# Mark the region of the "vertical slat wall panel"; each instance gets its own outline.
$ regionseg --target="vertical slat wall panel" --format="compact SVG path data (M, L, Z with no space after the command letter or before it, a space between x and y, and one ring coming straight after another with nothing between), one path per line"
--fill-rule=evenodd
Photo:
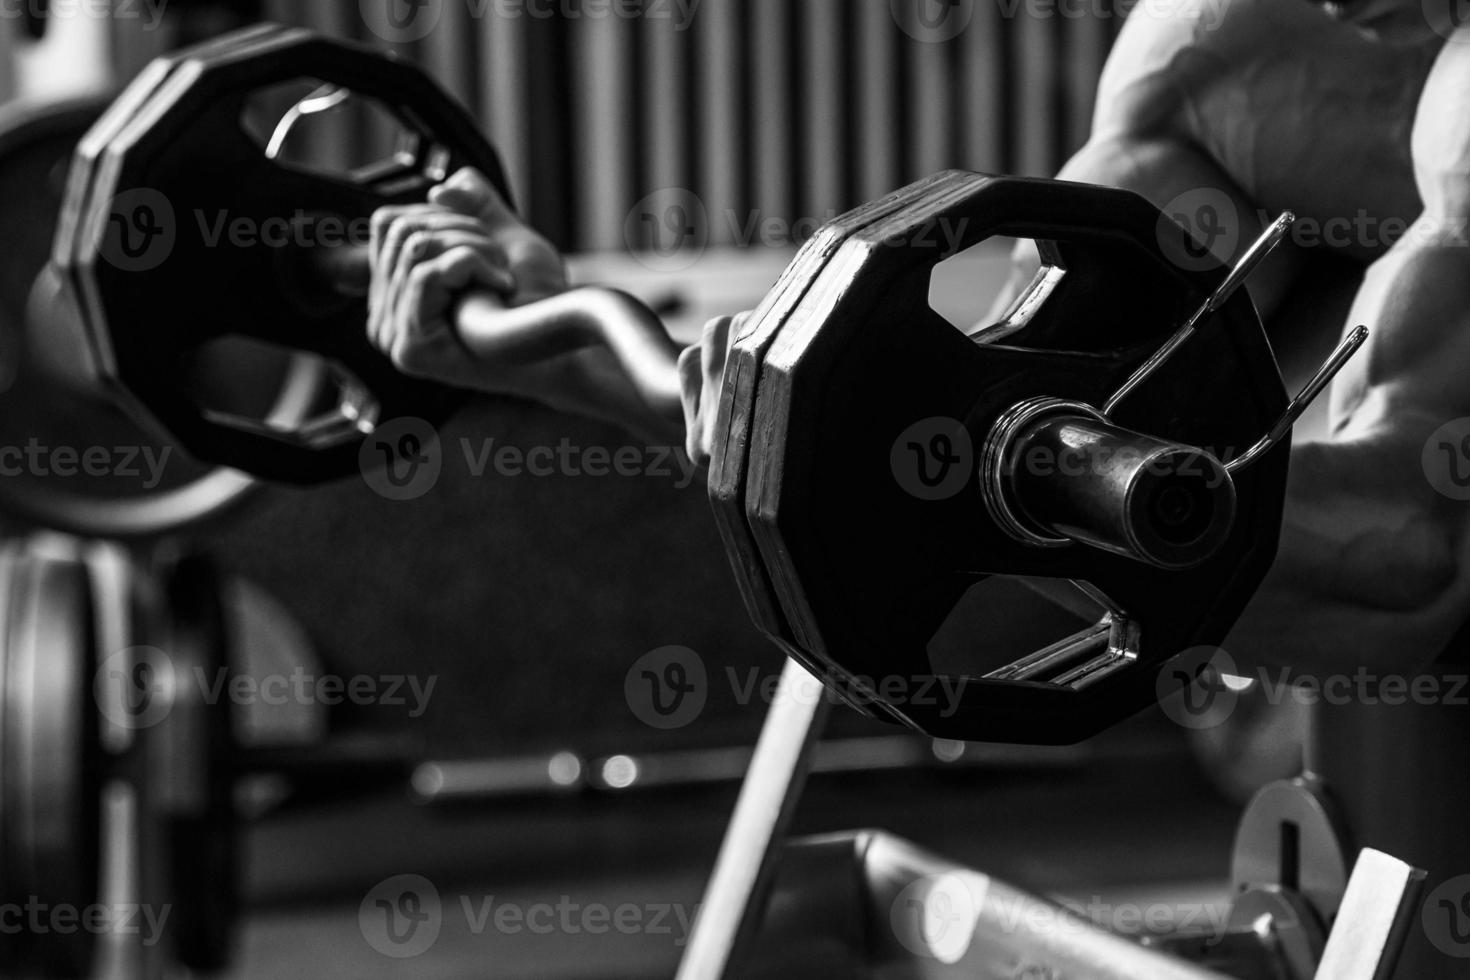
M464 105L472 106L475 92L470 58L474 52L471 43L472 33L477 27L470 5L462 0L451 0L443 5L443 10L438 27L424 39L422 55L426 65L440 83ZM501 18L495 15L493 3L487 7L487 13L482 18L487 30L497 30Z
M632 23L623 17L582 17L572 22L572 75L575 104L573 141L578 181L576 227L580 246L592 249L614 249L623 247L624 220L633 201L630 196L635 184L632 172L634 128L632 58Z
M527 52L525 18L499 18L487 22L479 32L479 97L477 102L482 120L486 122L488 133L501 155L517 204L524 210L532 192L532 183L537 177L531 152L530 113L543 110L528 85Z
M524 214L565 249L624 248L624 220L638 199L660 188L687 188L707 207L712 244L731 244L753 215L790 221L825 216L944 167L1042 175L1053 173L1087 136L1099 72L1122 18L1063 18L1056 9L975 0L971 23L949 41L921 40L927 30L895 19L913 16L914 5L870 0L701 0L688 24L672 16L595 16L574 4L551 16L498 16L493 5L475 0L444 0L441 24L427 39L397 49L420 60L483 120L505 160ZM356 3L303 3L298 0L267 0L268 17L388 47L365 28ZM157 40L129 35L120 25L113 31L120 70L137 67L155 52ZM4 92L6 58L0 55L0 95Z
M753 144L754 188L751 206L764 214L784 216L791 214L795 204L797 105L793 97L794 67L789 55L792 39L790 0L751 0L750 40L751 46L751 79L753 106Z
M730 244L734 237L730 215L737 215L742 207L741 173L745 166L742 146L738 50L741 0L702 0L689 33L695 34L698 102L696 112L699 152L699 186L695 189L702 199L709 217L710 244Z
M865 199L877 198L903 185L905 172L899 125L899 89L895 83L898 70L898 37L889 4L863 3L856 6L855 61L853 83L857 96L854 119L855 129L853 149L857 165L856 196Z
M1068 68L1066 92L1067 126L1067 144L1063 152L1069 155L1084 144L1089 134L1096 96L1098 80L1111 43L1110 25L1102 18L1088 17L1067 21L1068 30L1063 58Z
M529 153L536 172L536 180L527 198L527 212L534 224L559 246L565 249L583 249L591 247L578 240L574 231L572 205L577 171L597 162L576 159L571 130L575 123L566 21L528 17L526 21L527 43L528 88L531 95Z
M801 72L802 89L799 99L805 110L802 126L804 145L800 183L803 189L799 212L790 218L824 216L829 210L843 207L846 202L842 172L844 162L853 158L844 144L844 124L843 101L847 82L842 71L842 23L845 7L826 0L803 0L800 6Z
M676 188L692 190L691 142L687 128L692 90L687 32L677 30L670 19L643 19L639 26L643 39L643 71L639 80L643 107L642 143L640 150L645 156L642 185L638 190L638 198L659 190Z
M359 24L354 12L341 5L319 3L315 4L304 4L290 0L270 0L266 7L268 19L280 23L305 27L336 37L353 37L357 35Z
M953 41L940 42L916 39L924 36L920 26L916 23L909 26L915 37L906 37L904 43L908 62L906 115L910 125L909 144L909 175L911 179L958 164L950 148L951 107L959 94L955 90L947 73L947 56ZM913 4L910 12L916 12L918 4Z
M1016 173L1027 176L1048 176L1056 170L1059 163L1055 137L1055 97L1059 75L1064 71L1054 39L1056 35L1054 18L1021 15L1010 20L1014 57L1012 62L1016 67L1011 90L1013 152L1009 166Z
M962 168L991 173L1002 172L1005 168L1005 133L1007 89L1005 84L1003 41L1006 26L998 3L981 2L976 4L973 24L955 41L960 47L960 63L956 95L961 103L961 149L956 165Z
M174 31L169 29L145 30L141 19L119 18L114 16L111 20L112 50L112 64L119 82L130 80L151 61L172 47Z
M265 20L276 23L292 25L304 25L304 16L300 9L304 7L327 6L325 5L305 5L294 3L289 0L263 0L262 11Z

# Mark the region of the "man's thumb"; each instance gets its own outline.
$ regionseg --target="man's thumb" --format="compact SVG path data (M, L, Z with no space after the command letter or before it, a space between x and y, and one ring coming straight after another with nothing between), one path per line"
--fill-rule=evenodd
M432 189L429 196L430 202L459 213L489 221L510 217L509 208L491 183L479 171L472 168L462 168L445 182Z

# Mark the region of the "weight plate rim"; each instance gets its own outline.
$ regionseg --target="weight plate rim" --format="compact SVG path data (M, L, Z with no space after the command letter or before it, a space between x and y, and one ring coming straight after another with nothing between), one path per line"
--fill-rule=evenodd
M708 496L747 610L759 629L788 654L800 656L793 629L779 600L745 512L754 408L758 401L761 368L768 350L843 244L853 235L894 213L922 188L943 177L941 173L910 184L852 210L823 225L801 248L731 346L717 422L708 485Z

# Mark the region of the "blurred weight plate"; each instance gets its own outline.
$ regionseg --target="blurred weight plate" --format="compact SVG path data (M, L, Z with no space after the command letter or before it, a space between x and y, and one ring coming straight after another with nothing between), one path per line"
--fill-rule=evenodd
M253 484L242 476L197 465L164 440L147 433L103 397L87 397L58 382L36 364L26 326L27 305L38 275L46 266L74 146L107 106L104 99L88 99L14 111L0 117L0 211L10 240L5 263L0 263L0 512L27 523L87 535L130 537L151 535L214 513L242 496ZM51 308L50 316L74 315L68 310Z
M42 916L77 915L98 901L99 885L101 753L96 706L92 694L96 664L91 580L87 565L79 555L14 544L0 556L0 641L3 645L0 709L0 899L9 907L40 908ZM90 973L94 932L26 931L3 937L3 960L21 974L79 978Z

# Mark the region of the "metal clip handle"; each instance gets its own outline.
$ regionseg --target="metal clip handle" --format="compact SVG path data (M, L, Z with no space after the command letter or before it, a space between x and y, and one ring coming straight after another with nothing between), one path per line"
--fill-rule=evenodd
M1251 465L1285 438L1299 418L1369 338L1368 327L1360 325L1350 332L1291 403L1281 418L1261 439L1244 454L1226 465L1226 469L1232 476Z
M1295 215L1289 210L1277 218L1249 248L1206 301L1201 305L1178 331L1157 351L1112 395L1103 408L1103 415L1111 417L1120 403L1154 374L1193 336L1202 320L1222 307L1281 242L1295 219Z

